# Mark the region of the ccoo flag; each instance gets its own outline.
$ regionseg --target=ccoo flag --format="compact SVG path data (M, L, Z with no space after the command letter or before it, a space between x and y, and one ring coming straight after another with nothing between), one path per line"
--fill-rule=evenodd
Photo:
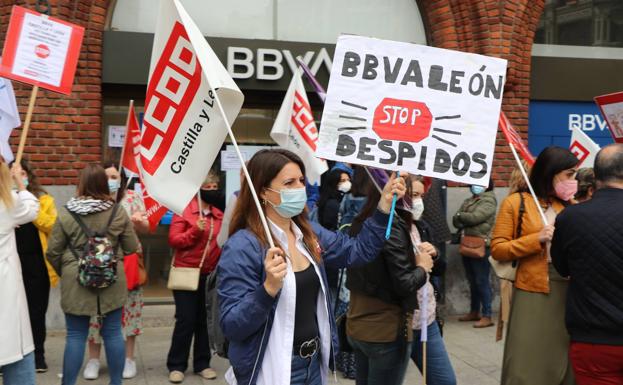
M233 123L243 103L244 96L229 75L199 30L178 0L161 0L152 53L140 146L140 159L141 177L150 196L179 215L194 197L217 156L228 132L224 118ZM220 112L215 99L215 92L221 101L225 117Z
M127 171L134 174L139 174L138 162L139 154L139 147L141 136L141 131L135 113L133 104L129 107L126 132L124 143L124 147L122 152L121 165Z
M579 159L578 168L585 168L587 167L592 168L594 165L595 158L600 149L600 147L585 133L579 127L573 127L570 146L570 151Z
M316 144L318 137L318 132L304 86L302 80L300 68L294 74L270 134L272 139L281 147L291 151L299 155L303 161L306 169L306 175L310 184L320 183L320 175L328 169L327 162L315 157Z
M535 160L534 156L532 155L527 146L519 134L514 128L504 113L505 112L500 112L499 122L499 126L508 142L511 145L518 151L523 159L531 166L534 164Z

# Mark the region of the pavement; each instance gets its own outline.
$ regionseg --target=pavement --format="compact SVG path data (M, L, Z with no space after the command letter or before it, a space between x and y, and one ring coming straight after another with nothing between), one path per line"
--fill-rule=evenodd
M495 327L483 329L474 329L471 324L458 322L457 317L449 317L446 321L444 340L457 377L458 385L493 385L499 383L503 350L503 341L495 343ZM123 381L127 385L168 385L168 374L165 363L172 332L171 324L173 309L169 306L147 307L145 308L146 324L143 335L138 338L136 352L138 375L133 379ZM46 343L46 357L50 370L46 373L37 375L37 385L59 385L65 337L64 331L50 331ZM184 384L189 385L225 385L223 375L229 366L228 361L215 356L211 364L218 374L217 380L204 380L198 376L188 372ZM81 378L77 383L83 385L103 385L108 384L107 372L104 356L99 380L87 381ZM423 380L415 365L410 364L404 384L422 384ZM337 373L337 384L354 384L355 381L344 379ZM336 384L332 379L329 384Z

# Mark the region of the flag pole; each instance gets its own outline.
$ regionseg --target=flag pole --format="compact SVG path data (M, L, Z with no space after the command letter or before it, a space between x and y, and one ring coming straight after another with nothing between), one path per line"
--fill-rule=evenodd
M126 120L126 135L124 139L124 143L121 152L121 154L119 162L119 171L123 173L123 160L125 155L126 147L127 140L130 135L130 126L129 128L130 120L130 113L133 108L133 105L134 101L130 99L128 112Z
M38 85L34 85L32 89L28 107L25 122L22 131L18 148L18 151L15 160L15 164L21 164L21 160L23 156L24 149L27 137L36 100L39 87Z
M426 382L427 374L427 342L426 341L422 342L423 346L422 345L423 353L422 367L423 379L423 384L426 385L427 381Z
M199 215L200 219L204 219L203 214L200 192L197 192L197 200L199 212Z
M389 218L386 230L385 238L386 240L390 238L391 230L391 228L393 221L395 213L395 209L397 201L397 195L395 192L393 195L391 207L389 215ZM401 172L397 171L396 175L396 179L400 177L400 173Z
M228 132L236 153L240 161L243 172L253 198L268 241L271 248L274 248L275 246L265 215L251 179L250 175L246 166L245 161L240 150L236 139L234 135L229 121L226 115L217 92L214 89L213 92L217 106L227 128Z
M541 217L543 224L547 226L549 224L546 217L544 212L540 204L537 196L530 182L529 178L517 153L513 145L509 141L509 146L512 152L517 164L524 179L528 187L532 197L535 203Z

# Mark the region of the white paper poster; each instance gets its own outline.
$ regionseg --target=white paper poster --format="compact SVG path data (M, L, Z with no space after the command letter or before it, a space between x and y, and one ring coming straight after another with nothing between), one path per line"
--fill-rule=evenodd
M485 56L405 43L348 35L338 37L316 153L317 157L393 170L406 170L411 173L471 184L488 185L490 176L505 79L507 60Z
M37 81L41 81L58 87L61 83L72 30L70 26L56 22L27 12L24 16L23 28L18 43L19 49L16 54L13 70L13 74Z
M108 146L112 148L122 148L124 144L126 132L126 127L118 125L108 125Z
M232 149L233 150L229 150L221 151L221 171L239 170L241 168L241 164L236 152ZM245 161L249 161L250 157L247 151L241 150L241 153Z

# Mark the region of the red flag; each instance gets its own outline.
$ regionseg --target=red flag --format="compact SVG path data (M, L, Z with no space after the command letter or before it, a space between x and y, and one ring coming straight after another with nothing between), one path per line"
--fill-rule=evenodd
M522 139L519 134L514 128L503 112L500 112L499 125L503 132L506 139L520 154L525 161L531 166L535 163L535 159Z
M145 207L145 212L149 222L149 227L151 232L154 232L157 226L161 219L166 213L168 209L159 203L150 196L141 180L139 187L141 191L137 191L142 197Z
M139 174L139 171L137 159L140 157L139 148L141 135L141 131L134 110L133 104L131 104L129 109L127 121L127 127L124 146L122 151L121 166L127 170L135 174Z

